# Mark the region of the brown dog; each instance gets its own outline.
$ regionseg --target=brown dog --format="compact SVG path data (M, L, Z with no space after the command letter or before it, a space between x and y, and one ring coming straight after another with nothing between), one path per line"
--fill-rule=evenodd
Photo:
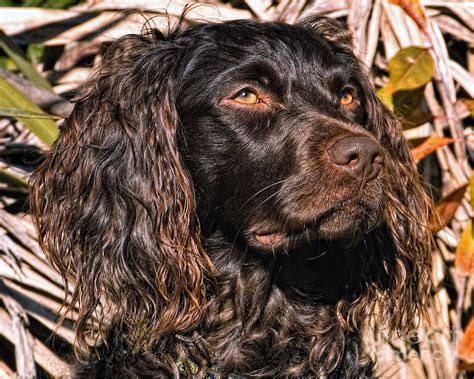
M90 79L54 147L36 173L31 200L43 248L66 279L75 283L71 306L78 306L77 339L81 350L91 351L77 370L78 377L146 377L209 374L252 376L318 376L338 378L373 376L373 364L363 355L359 332L376 309L380 318L390 331L406 331L429 295L429 233L426 227L428 204L402 131L395 117L381 104L351 49L350 37L337 21L320 17L292 25L246 21L198 25L164 35L159 32L122 37L110 47L95 75Z

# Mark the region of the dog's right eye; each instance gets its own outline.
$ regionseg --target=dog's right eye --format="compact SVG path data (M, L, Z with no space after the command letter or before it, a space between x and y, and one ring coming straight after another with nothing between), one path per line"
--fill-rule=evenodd
M260 101L256 94L249 90L241 90L233 99L233 100L239 103L250 105L254 104L258 104Z
M340 104L344 106L348 106L352 104L354 100L354 97L352 91L346 89L342 91L340 95Z

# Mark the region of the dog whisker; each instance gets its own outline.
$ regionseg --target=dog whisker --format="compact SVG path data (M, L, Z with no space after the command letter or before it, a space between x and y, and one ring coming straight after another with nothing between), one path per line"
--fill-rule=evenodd
M261 189L255 193L250 198L245 201L239 209L241 210L242 209L254 198L266 190L274 186L285 182L285 180L280 180L265 187Z
M278 190L258 204L252 211L243 221L239 227L236 233L231 246L231 251L232 251L239 235L246 223L258 209L260 207L265 203L270 200L278 194Z

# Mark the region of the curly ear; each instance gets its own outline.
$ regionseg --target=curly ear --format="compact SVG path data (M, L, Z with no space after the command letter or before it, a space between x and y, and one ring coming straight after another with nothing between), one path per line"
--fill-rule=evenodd
M381 318L391 331L408 332L420 314L424 315L430 300L431 284L431 259L432 237L428 224L428 218L432 208L432 202L424 190L407 142L403 135L402 128L395 115L386 108L373 92L369 91L367 103L368 120L367 127L374 133L385 148L388 155L384 193L388 201L385 213L385 229L376 236L374 243L376 258L380 263L380 256L383 262L383 277L377 289L377 296L373 292L370 297L377 301Z
M383 224L378 228L368 233L361 245L348 255L349 267L355 268L349 273L350 287L358 290L355 294L337 303L337 315L339 323L348 330L359 330L370 324L374 316L378 327L384 328L386 335L407 333L415 327L419 316L426 316L431 294L431 255L432 237L428 225L428 218L432 205L421 184L418 173L406 140L403 136L401 125L394 115L388 110L376 96L367 81L365 81L367 116L366 128L374 134L386 150L386 168L384 172L383 192L386 198Z
M104 340L111 326L122 327L133 350L145 348L156 338L171 332L187 330L197 322L205 297L205 280L211 276L212 266L200 243L192 183L183 166L178 151L176 137L179 120L175 107L174 90L176 71L177 49L158 32L153 36L126 36L115 42L108 50L97 72L89 81L72 114L62 128L60 136L33 177L31 204L39 233L40 243L52 262L66 279L73 279L73 290L69 309L79 306L76 330L78 343L84 348L91 339L95 345Z
M353 48L353 43L352 36L345 26L342 23L335 19L327 17L315 16L317 17L310 17L300 20L297 24L312 30L327 40L333 42L351 49Z

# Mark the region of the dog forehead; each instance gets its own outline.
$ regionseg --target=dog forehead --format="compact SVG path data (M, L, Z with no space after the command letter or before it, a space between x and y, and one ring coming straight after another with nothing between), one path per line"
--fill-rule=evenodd
M259 80L258 76L271 78L270 82L282 88L303 82L313 87L325 86L334 78L330 74L336 71L344 71L346 76L349 66L347 60L352 60L352 53L346 52L348 59L339 53L335 44L316 32L307 25L292 25L281 23L262 23L247 21L234 21L217 24L206 24L193 27L184 32L179 43L184 44L184 53L180 62L180 79L186 91L196 88L209 89L221 86L223 82L242 81L249 79Z
M253 21L241 20L216 24L198 25L184 32L180 42L186 46L186 52L182 63L193 68L200 65L225 69L237 66L247 61L260 59L269 63L292 62L296 65L317 61L322 57L331 57L332 65L338 62L337 58L331 42L327 40L307 26L278 23L260 23Z

